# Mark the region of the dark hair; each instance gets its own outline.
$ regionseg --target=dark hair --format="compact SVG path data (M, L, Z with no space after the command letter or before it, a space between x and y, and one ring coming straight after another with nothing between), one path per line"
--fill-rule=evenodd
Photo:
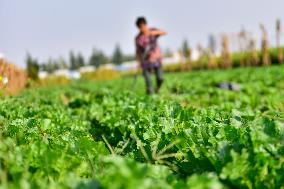
M141 24L147 24L147 19L146 21L145 17L138 17L136 21L136 26L139 27L140 27Z

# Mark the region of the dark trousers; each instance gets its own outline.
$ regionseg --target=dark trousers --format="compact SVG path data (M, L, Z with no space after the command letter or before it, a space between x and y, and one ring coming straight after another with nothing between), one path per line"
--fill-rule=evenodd
M161 87L164 80L163 75L163 71L160 65L159 67L155 67L151 69L143 69L143 75L145 80L146 86L147 94L154 94L152 93L157 92L158 94L160 87ZM151 79L151 72L154 71L156 78L157 88L156 86L156 91L154 91L154 90Z

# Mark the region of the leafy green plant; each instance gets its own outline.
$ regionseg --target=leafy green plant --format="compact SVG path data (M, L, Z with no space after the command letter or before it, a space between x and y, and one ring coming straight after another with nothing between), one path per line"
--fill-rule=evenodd
M29 89L17 96L1 99L0 105L0 186L4 188L147 188L282 188L284 181L284 149L284 124L283 82L284 76L283 65L263 68L247 68L227 70L202 71L191 73L167 74L165 86L162 90L160 96L145 96L142 77L137 80L137 90L133 91L128 88L132 81L128 78L111 81L75 81L65 85L51 86L43 88ZM238 93L217 88L216 84L225 81L239 83L242 87Z

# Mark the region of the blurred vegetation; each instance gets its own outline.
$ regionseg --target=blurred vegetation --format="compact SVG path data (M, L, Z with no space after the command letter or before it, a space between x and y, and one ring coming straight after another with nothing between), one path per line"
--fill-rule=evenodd
M209 59L208 55L204 54L206 55L201 56L199 60L185 63L185 65L181 64L183 63L178 64L164 65L164 68L165 72L175 72L184 71L195 70L210 69L208 64L209 60ZM249 67L253 66L252 61L252 53L254 52L246 52L244 53L236 52L231 54L232 63L232 67L242 67L240 63L241 63L243 60L246 64L242 66L247 66ZM281 64L284 62L279 62L278 56L278 52L277 48L270 48L269 51L269 56L272 63L273 64ZM221 57L215 57L215 60L217 65L216 69L222 69L221 62ZM263 60L262 59L262 55L260 51L257 51L257 55L259 60ZM257 65L255 66L261 66L264 64L260 61L259 61ZM284 53L284 48L281 48L283 53Z
M27 54L26 62L27 70L28 77L31 79L36 80L38 79L38 73L40 68L37 60L33 58L32 58L30 54Z
M98 69L97 71L85 73L82 73L81 76L82 79L93 80L107 80L116 79L120 77L122 75L117 71L109 69Z
M41 79L39 79L36 81L29 79L28 82L27 87L30 88L45 86L49 86L62 85L68 84L72 81L64 76L48 76L48 77Z
M135 88L131 86L133 79L119 79L114 81L92 82L74 82L69 85L49 87L28 90L17 96L0 101L1 112L0 121L2 128L0 132L1 140L0 147L2 175L0 182L1 188L99 188L130 188L174 188L207 189L232 188L267 189L282 188L284 179L283 138L284 134L283 125L284 116L283 89L284 69L284 65L258 68L241 68L223 71L218 70L173 74L166 74L166 82L159 96L145 96L143 77L139 77ZM237 92L218 89L215 84L224 81L230 81L242 85L241 91Z
M112 63L117 64L119 65L123 63L123 54L121 49L119 45L116 45L112 58Z
M69 59L70 65L70 70L76 70L80 68L81 67L85 66L85 62L83 56L82 57L81 53L79 53L76 55L74 55L73 51L71 51L69 56L70 60Z
M89 65L95 66L96 68L100 67L100 66L105 64L108 63L109 59L103 52L94 48L90 57L89 61Z
M99 68L96 71L84 73L81 73L81 79L86 80L111 80L116 79L122 77L127 77L132 76L137 74L141 74L141 70L135 71L137 70L124 71L120 72L112 69L100 68L98 65L104 64L108 58L101 51L94 49L92 56L89 61L95 66ZM163 65L164 72L178 72L198 70L211 69L224 69L221 65L221 57L214 57L217 66L213 68L210 67L209 62L209 58L208 54L204 53L199 60L195 61L191 61L190 59L187 59L187 62L182 62L180 63ZM236 52L231 54L232 64L232 68L248 66L246 67L258 66L262 66L262 62L259 61L257 65L252 65L251 60L252 52L246 52L244 53ZM48 76L47 78L34 81L29 81L28 87L37 86L46 86L58 84L67 84L71 80L63 76ZM34 74L38 72L38 68L36 63L36 59L32 58L29 54L28 58L29 62L29 75L31 79L36 78ZM278 53L278 48L271 48L269 51L271 62L274 64L279 64ZM61 58L61 67L66 66L66 62ZM262 60L260 49L257 53L258 59ZM241 62L244 62L245 64L241 66ZM51 65L53 60L49 60ZM75 56L71 54L70 57ZM284 51L283 47L282 49L283 53Z
M96 69L108 63L112 62L116 64L120 64L123 62L131 61L135 60L134 55L129 55L124 53L118 44L117 45L114 50L113 55L108 56L101 50L94 48L89 56L85 56L79 52L70 51L69 56L65 58L61 56L57 58L49 58L43 61L39 61L31 56L29 53L27 56L26 63L29 74L29 78L35 80L39 76L37 76L39 71L44 71L50 74L54 73L57 70L64 69L73 70L77 70L85 66L94 66Z

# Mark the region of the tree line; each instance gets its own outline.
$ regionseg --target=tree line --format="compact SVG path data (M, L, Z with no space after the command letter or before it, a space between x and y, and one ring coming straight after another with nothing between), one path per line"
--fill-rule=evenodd
M39 71L45 71L49 73L52 73L57 70L62 69L77 70L82 67L87 66L93 66L97 68L103 65L111 62L114 64L119 65L123 63L123 62L130 61L135 59L134 55L125 55L119 45L116 45L116 46L113 53L110 57L106 55L103 51L95 48L92 51L90 56L89 57L85 57L79 52L75 53L74 51L70 51L69 55L67 59L60 57L56 59L50 58L48 60L41 62L39 61L30 54L28 52L26 59L26 64L28 75L30 78L37 79L38 75L37 77Z

